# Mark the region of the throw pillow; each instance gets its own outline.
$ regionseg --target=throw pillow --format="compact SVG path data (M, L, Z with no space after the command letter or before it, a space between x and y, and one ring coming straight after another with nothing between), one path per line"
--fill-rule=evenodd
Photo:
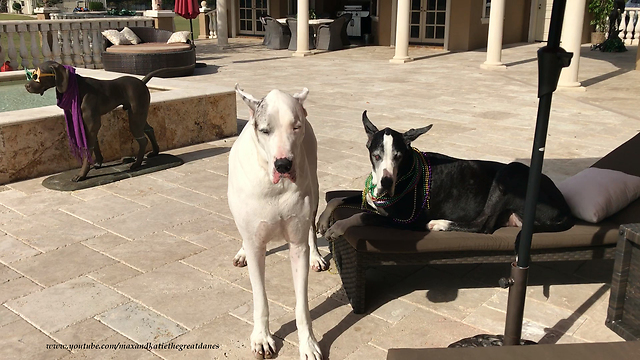
M142 41L130 28L126 27L125 26L121 32L121 33L125 38L131 42L131 44L138 44L142 43Z
M635 200L640 196L640 177L629 175L619 171L595 168L588 168L562 182L558 186L574 215L578 218L592 223L596 223L614 214Z
M188 40L191 33L188 31L177 31L179 32L174 32L168 40L167 43L187 43Z
M104 30L106 31L102 31L102 35L114 45L131 45L131 42L120 32L116 30Z

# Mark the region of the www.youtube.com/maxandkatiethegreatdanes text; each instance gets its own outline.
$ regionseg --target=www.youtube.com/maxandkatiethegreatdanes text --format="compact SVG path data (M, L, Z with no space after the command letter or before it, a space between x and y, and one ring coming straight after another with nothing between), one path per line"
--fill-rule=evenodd
M153 350L175 350L179 351L188 350L212 350L219 349L220 346L216 344L203 344L205 343L187 344L161 343L154 344L149 342L145 344L125 343L101 344L93 344L46 344L46 349L51 350L55 349L74 350L134 350L138 349Z

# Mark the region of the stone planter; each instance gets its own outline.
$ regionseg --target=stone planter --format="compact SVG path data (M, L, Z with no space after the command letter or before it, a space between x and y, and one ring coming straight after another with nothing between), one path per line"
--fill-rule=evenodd
M592 32L591 35L591 44L595 45L603 43L606 39L606 34L602 32Z

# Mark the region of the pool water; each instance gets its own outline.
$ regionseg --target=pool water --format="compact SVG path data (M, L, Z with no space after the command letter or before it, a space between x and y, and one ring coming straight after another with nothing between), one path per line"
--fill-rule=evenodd
M27 92L24 86L27 81L8 81L6 82L0 82L0 112L5 112L23 109L35 108L52 105L56 105L56 100L55 89L50 89L41 96L38 94L32 94Z

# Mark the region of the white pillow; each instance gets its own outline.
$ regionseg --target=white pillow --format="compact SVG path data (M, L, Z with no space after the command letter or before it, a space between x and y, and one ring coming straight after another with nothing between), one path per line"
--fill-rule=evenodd
M179 32L174 32L168 40L167 43L186 43L190 35L190 31L177 31Z
M125 26L121 32L121 33L126 39L130 41L130 43L135 45L136 44L142 43L142 41L130 28L126 27Z
M130 40L125 37L122 33L116 30L104 30L106 31L102 31L102 35L106 38L114 45L130 45L132 44Z
M575 217L592 223L596 223L622 209L635 200L640 196L640 177L629 175L619 171L595 168L588 168L558 184L558 186Z

